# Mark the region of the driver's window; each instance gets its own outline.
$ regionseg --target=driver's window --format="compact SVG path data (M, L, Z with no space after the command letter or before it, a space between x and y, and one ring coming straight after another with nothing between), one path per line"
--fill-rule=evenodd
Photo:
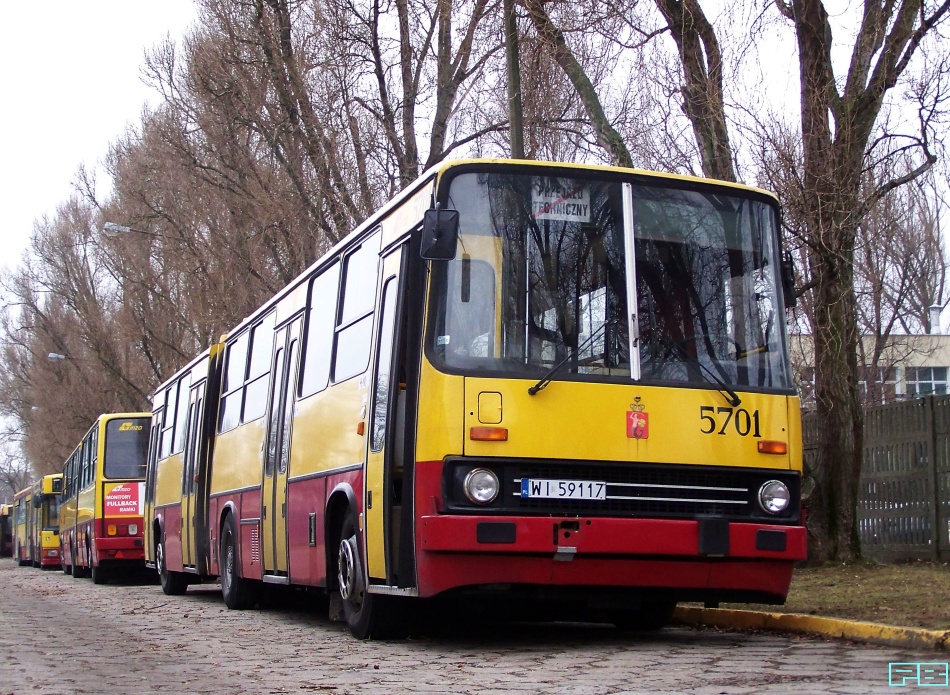
M448 296L445 334L439 338L444 346L446 356L477 358L490 358L495 356L494 343L496 315L495 298L495 273L491 265L484 261L473 260L464 256L448 263Z

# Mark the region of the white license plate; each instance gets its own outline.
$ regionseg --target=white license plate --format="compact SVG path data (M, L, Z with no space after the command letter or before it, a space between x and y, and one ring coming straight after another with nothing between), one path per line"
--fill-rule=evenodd
M521 498L579 499L588 500L606 500L606 483L601 481L536 479L521 479Z

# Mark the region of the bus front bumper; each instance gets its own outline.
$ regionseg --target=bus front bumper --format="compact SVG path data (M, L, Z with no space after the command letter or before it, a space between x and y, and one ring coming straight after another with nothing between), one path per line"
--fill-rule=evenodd
M501 583L652 588L679 591L684 600L740 600L742 596L781 603L787 594L794 562L806 558L806 532L804 527L735 522L716 519L677 520L588 517L519 517L432 515L421 517L417 528L420 554L418 571L420 595L432 595L457 587Z

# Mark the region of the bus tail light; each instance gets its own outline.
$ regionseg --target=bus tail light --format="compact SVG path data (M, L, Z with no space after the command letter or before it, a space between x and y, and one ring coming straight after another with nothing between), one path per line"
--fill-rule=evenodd
M110 536L116 536L117 534L117 526L114 524L109 524L107 527L107 535Z

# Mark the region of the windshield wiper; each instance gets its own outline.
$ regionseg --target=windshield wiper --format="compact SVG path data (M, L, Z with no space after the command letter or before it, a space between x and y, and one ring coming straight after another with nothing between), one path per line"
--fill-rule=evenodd
M727 382L714 371L697 358L691 357L681 345L668 336L660 333L660 341L666 349L670 350L680 356L680 358L689 363L694 363L712 379L718 386L718 391L725 396L727 401L731 407L735 408L741 404L741 400L737 393L729 386Z
M598 336L602 332L606 329L608 322L605 322L596 330L575 349L569 352L567 356L548 370L542 378L534 385L528 388L528 394L532 396L536 395L539 391L544 389L567 362L577 355L582 350L590 345Z

